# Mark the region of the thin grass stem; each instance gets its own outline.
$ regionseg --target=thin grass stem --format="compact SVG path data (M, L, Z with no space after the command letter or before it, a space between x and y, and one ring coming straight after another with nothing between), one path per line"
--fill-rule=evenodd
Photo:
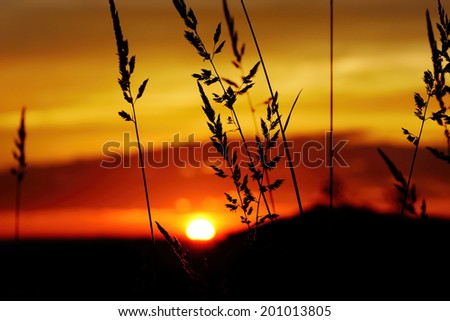
M330 135L329 152L329 209L332 213L334 205L334 192L333 188L334 184L333 165L333 147L334 123L333 119L334 113L334 62L333 64L334 56L334 5L333 0L330 0L330 118L329 131Z
M17 181L16 188L16 195L15 214L15 240L17 243L20 239L20 209L21 189L21 182L19 181Z
M15 240L17 243L20 239L20 219L21 197L21 188L27 165L26 161L25 144L26 139L25 116L26 110L23 106L21 113L20 125L17 131L17 137L14 141L15 145L15 149L13 151L13 156L17 163L17 167L12 168L11 172L16 178L16 192L15 215L15 226L14 230Z
M406 186L402 203L401 214L403 217L406 207L407 200L408 198L410 185L415 165L419 147L422 134L426 118L427 111L430 99L431 99L431 95L429 93L428 96L425 106L419 134L417 137L417 139L413 156Z
M153 250L152 252L153 258L152 262L153 266L152 270L154 279L156 280L157 261L156 244L153 226L153 222L149 197L147 178L146 178L143 154L141 143L137 118L135 108L136 101L141 98L145 91L148 79L144 80L138 90L138 94L134 98L131 88L131 77L135 69L136 57L134 56L129 57L129 49L128 42L123 35L118 12L115 5L114 0L109 0L112 20L117 46L117 53L119 60L119 67L120 77L118 81L125 100L131 106L132 112L132 116L123 110L118 113L125 121L130 121L134 123L135 132L138 145L138 151L139 165L141 171L145 195L147 212L148 216Z
M134 102L130 105L132 105L132 110L133 114L134 124L138 146L139 162L139 166L141 169L141 171L143 182L145 194L147 211L148 215L152 242L154 247L156 248L156 243L154 235L153 222L152 218L150 202L149 197L148 187L145 170L143 158L143 154L141 146L138 125L135 110L135 104Z

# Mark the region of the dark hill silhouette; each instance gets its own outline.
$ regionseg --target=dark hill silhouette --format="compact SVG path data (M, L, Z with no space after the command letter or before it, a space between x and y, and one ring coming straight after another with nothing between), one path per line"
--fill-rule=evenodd
M404 218L394 215L381 215L368 210L344 207L337 210L329 216L326 209L319 207L303 216L279 222L272 228L268 225L260 234L263 241L257 250L241 252L240 257L230 268L230 291L227 297L244 300L250 298L261 300L267 299L288 300L431 300L447 299L450 297L446 289L450 284L450 279L446 276L449 266L445 257L450 245L450 222L442 220L423 220Z
M153 284L149 268L149 240L24 241L16 247L13 243L4 242L0 244L0 275L1 281L0 298L4 300L171 300L213 299L218 300L450 300L448 289L450 285L448 255L450 244L450 221L434 219L421 220L376 213L369 210L347 207L337 209L329 216L325 208L318 207L302 216L279 221L275 224L268 224L259 230L257 246L249 249L245 232L233 235L213 248L200 250L191 246L191 254L201 276L201 280L195 283L187 277L167 243L159 243L158 252L160 260L158 282Z

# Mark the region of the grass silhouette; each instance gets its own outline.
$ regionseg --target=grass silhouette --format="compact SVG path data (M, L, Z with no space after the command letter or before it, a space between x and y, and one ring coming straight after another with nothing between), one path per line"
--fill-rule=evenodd
M401 189L402 198L401 215L403 216L406 211L416 215L413 205L411 204L415 202L415 186L411 186L412 178L423 133L425 122L430 119L435 122L440 126L444 127L444 134L446 138L447 148L447 153L431 147L427 147L437 158L450 163L450 134L447 126L450 125L450 118L447 114L448 107L445 103L445 97L450 94L450 88L445 83L446 74L450 72L450 57L448 51L450 43L450 22L444 8L439 0L438 1L439 21L436 25L439 31L440 35L441 48L438 48L434 33L429 11L426 11L426 21L428 38L432 56L433 71L427 70L424 72L423 81L425 85L427 95L425 99L418 93L413 94L416 107L414 113L416 117L420 120L420 129L417 135L405 128L401 128L406 139L414 145L414 151L407 179L405 180L393 163L380 149L379 152L400 185L396 185L397 189ZM432 112L432 116L428 117L428 109L432 96L437 100L439 107L438 111ZM424 214L426 207L425 200L422 204L422 211Z
M277 123L281 133L285 154L287 158L288 163L296 197L299 213L303 215L303 208L301 200L300 193L293 163L288 144L285 131L289 123L290 117L297 101L298 95L289 113L289 115L285 123L283 125L281 118L278 107L273 108L277 118ZM277 95L274 91L272 87L270 79L268 73L256 35L250 18L245 5L244 0L241 0L241 4L243 9L257 50L264 72L267 84L271 95L272 101L276 101Z
M200 95L203 102L202 108L208 119L208 126L212 134L210 138L213 145L226 163L222 166L230 173L228 174L219 166L211 165L217 176L222 178L231 177L236 191L236 196L225 193L227 202L226 207L233 212L242 209L241 222L247 226L249 231L255 232L257 227L268 219L272 221L279 215L271 211L266 193L275 190L282 184L283 180L279 179L268 185L263 184L265 171L273 169L282 157L278 155L271 159L267 158L269 150L273 148L279 135L279 131L272 132L281 120L278 114L278 104L276 94L267 107L267 119L261 119L261 128L264 138L255 137L257 151L256 155L252 155L249 143L245 137L239 118L234 106L239 96L245 94L254 86L253 79L261 62L256 63L250 71L241 79L241 83L234 82L220 76L214 57L222 51L226 41L220 41L222 27L220 22L214 33L212 51L208 50L197 29L197 19L192 8L188 9L184 0L174 0L173 3L188 30L184 34L186 39L196 50L199 56L205 61L209 62L212 70L202 68L201 73L196 73L192 75L197 81ZM229 148L228 136L224 128L220 114L217 114L205 92L203 85L208 87L218 83L222 93L213 93L213 99L215 103L222 104L232 113L228 118L228 123L234 125L241 139L247 158L249 174L243 174L238 157L237 151L231 152ZM249 178L256 182L258 197L255 197L249 186ZM259 215L261 200L266 212L264 215ZM256 203L256 218L252 220L250 216L255 212L252 203ZM238 61L243 56L243 48L238 53ZM235 33L233 31L232 42L236 43Z
M137 140L139 164L142 176L144 189L151 237L153 248L154 261L156 261L156 246L151 209L146 176L141 140L140 140L138 123L135 106L137 100L141 98L145 91L149 79L144 80L138 89L137 97L134 97L131 87L131 76L134 72L136 60L135 56L128 57L129 54L128 41L124 39L121 28L119 16L113 0L109 0L111 14L117 46L119 62L119 71L121 76L118 80L121 89L125 100L131 107L132 113L131 115L123 110L118 113L125 121L129 121L133 123Z
M330 104L329 137L330 141L329 146L329 204L330 212L334 211L333 210L334 204L334 187L333 156L333 149L334 127L334 4L333 0L330 0Z
M246 46L245 43L239 44L239 39L238 32L235 27L234 17L232 16L228 5L227 0L223 0L223 9L226 23L229 34L232 50L234 57L232 61L233 66L237 68L241 72L241 77L245 77L245 70L243 62L244 59ZM258 136L260 134L260 130L258 127L258 122L257 118L256 109L252 101L250 91L247 91L246 94L249 108L251 112L253 124L255 129L255 136ZM270 204L274 213L278 212L277 211L272 189L268 191L270 200ZM267 185L271 185L270 172L265 169L264 174ZM227 79L223 79L229 84L238 87L235 82ZM268 104L268 102L264 102L264 104Z
M156 221L157 228L161 233L166 241L170 245L178 260L181 265L182 269L188 277L191 283L192 291L194 293L204 293L207 289L208 285L201 270L195 264L191 254L187 247L183 246L177 237L173 237Z
M399 198L398 200L401 205L401 217L407 212L414 215L418 215L419 213L416 209L415 205L417 201L416 189L415 185L410 186L409 183L403 174L396 166L392 160L380 149L377 149L382 158L385 162L396 181L394 185L399 194ZM423 198L420 210L421 208L420 217L425 218L427 217L426 210L426 202Z
M437 101L439 106L439 110L432 113L430 119L440 126L444 128L444 137L446 138L447 150L446 152L431 147L427 147L437 158L450 163L450 133L448 127L450 124L450 117L447 113L449 107L444 100L450 95L450 87L446 85L446 74L450 73L450 58L449 54L450 34L450 22L447 13L439 0L438 1L439 22L436 23L436 26L439 31L440 39L440 49L436 42L429 12L426 13L427 21L428 36L432 53L433 72L428 71L425 73L424 80L427 86L427 89ZM421 115L419 105L415 115L420 118L423 116L423 121L427 120L426 115Z
M21 113L20 125L17 131L17 139L14 140L15 145L15 149L13 152L13 156L17 163L17 167L11 169L11 173L15 176L17 181L16 186L16 193L15 216L15 238L18 242L20 238L20 218L21 196L21 188L25 173L27 165L26 160L25 145L26 137L25 116L26 110L23 106Z
M450 93L445 78L450 69L449 46L450 22L439 0L439 17L440 49L437 44L428 10L426 15L428 36L432 53L433 71L426 71L423 78L428 96L414 95L416 116L420 121L420 129L417 135L406 129L402 131L415 148L407 177L383 150L377 150L394 178L403 217L379 214L365 208L340 207L333 204L335 186L332 163L332 148L330 152L330 167L329 205L304 211L287 140L286 131L300 94L295 99L285 120L280 113L277 93L273 88L245 1L241 2L260 60L247 72L243 64L245 44L241 45L227 1L223 0L224 13L234 57L233 65L241 71L242 77L237 81L222 77L216 58L228 44L222 39L222 24L218 24L212 35L211 50L199 33L197 17L183 0L172 0L186 27L185 38L209 66L192 75L196 82L212 143L222 162L210 164L216 176L232 181L234 192L225 193L226 208L237 213L248 231L231 235L211 250L188 250L189 242L185 243L173 236L155 220L156 227L167 242L158 242L155 238L148 186L136 110L137 101L143 96L149 79L145 79L134 93L131 84L131 77L135 71L136 57L129 55L128 41L124 39L117 9L113 0L109 0L119 62L119 83L122 94L131 111L119 110L119 115L124 121L133 123L138 145L138 157L144 190L155 263L158 246L173 251L162 251L157 263L161 265L157 291L150 291L141 284L148 270L140 265L139 253L146 243L139 240L126 241L92 240L70 244L19 242L27 255L20 257L20 262L10 262L7 251L0 251L0 275L8 275L18 267L21 272L37 254L45 254L31 275L24 275L17 285L8 281L0 290L0 297L7 297L11 293L20 297L23 288L29 299L146 299L263 299L267 300L342 299L411 299L450 298L447 290L450 283L444 274L448 266L442 253L447 251L449 222L428 218L426 200L420 201L412 179L425 122L430 120L443 127L448 151L427 147L439 159L450 163L449 119L445 97ZM280 178L271 181L269 177L284 155L287 159L294 186L299 214L290 219L278 218L272 194L285 182ZM18 166L11 171L17 177L15 223L15 239L20 240L20 209L21 187L27 166L25 154L25 108L23 108L13 154ZM271 97L266 103L265 115L258 120L250 95L253 91L255 74L263 69ZM247 96L255 128L255 141L247 139L235 106L242 96ZM331 46L330 149L333 145L333 38L331 34ZM236 132L244 147L244 157L233 150L229 135ZM59 273L74 275L64 285L60 277L46 282ZM229 115L227 125L216 107L225 107ZM273 156L276 145L281 139L285 151ZM438 111L430 111L432 98L437 99ZM428 220L412 220L405 213L416 215ZM416 241L417 246L405 246L405 240ZM331 33L333 28L333 4L331 0ZM85 291L88 286L98 286L92 291ZM252 247L241 246L250 240ZM42 280L32 275L45 275ZM271 225L268 221L276 222L276 229ZM335 215L329 216L330 208Z

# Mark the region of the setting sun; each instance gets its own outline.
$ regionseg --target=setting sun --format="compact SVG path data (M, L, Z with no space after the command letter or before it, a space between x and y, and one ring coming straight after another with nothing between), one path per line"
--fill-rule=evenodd
M208 240L212 239L215 235L215 229L211 222L205 219L197 219L190 222L186 230L186 234L190 240Z

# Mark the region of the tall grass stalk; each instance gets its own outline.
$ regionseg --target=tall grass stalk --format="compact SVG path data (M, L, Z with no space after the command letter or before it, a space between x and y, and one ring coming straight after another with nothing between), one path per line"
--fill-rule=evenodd
M239 39L237 30L235 28L234 19L231 15L228 5L227 0L223 0L223 7L225 19L227 25L231 43L232 50L235 58L231 63L240 71L242 79L246 76L245 69L243 63L243 59L245 52L246 47L244 42L241 46L237 43ZM252 101L250 91L246 91L246 95L248 103L251 113L256 137L260 134L257 121L256 109ZM273 212L276 213L276 206L272 190L268 191ZM266 180L266 184L271 185L270 173L268 170L264 170L264 176Z
M284 149L287 159L290 172L294 187L299 213L303 215L303 208L296 176L294 167L292 159L287 141L285 130L287 126L288 122L283 125L281 120L281 116L277 107L275 112L278 120L279 118L278 124L281 132ZM273 89L268 73L257 38L250 18L245 5L244 0L241 0L241 4L243 9L251 32L263 69L272 100L276 100L275 97L276 95Z
M427 99L422 98L419 93L415 93L414 98L416 106L415 115L421 122L419 133L418 135L413 134L408 129L402 128L404 136L405 134L408 141L415 145L414 152L405 189L404 198L402 204L401 215L404 215L407 204L408 193L414 169L423 132L425 121L429 119L433 120L439 125L444 127L444 133L447 140L447 154L436 149L428 147L429 150L438 158L450 163L450 134L447 126L450 125L450 116L446 115L448 108L444 101L444 97L450 93L450 87L446 85L445 77L446 73L450 73L450 56L448 52L450 40L450 21L440 1L438 0L439 21L436 25L439 31L440 36L441 48L438 48L437 42L435 38L429 11L426 11L427 34L431 51L431 55L433 66L433 71L428 70L424 72L423 80L425 84L427 92ZM436 112L432 112L431 118L427 116L430 100L433 95L436 99L440 109Z
M138 89L138 93L135 98L132 92L130 79L135 67L136 57L134 56L128 58L129 51L128 46L128 41L123 38L118 11L117 11L113 0L109 0L111 13L118 52L119 62L119 70L121 77L117 80L120 86L125 100L131 107L132 115L122 110L118 114L126 121L131 121L134 125L138 148L139 166L141 170L146 202L146 206L148 215L151 238L154 250L154 259L156 256L156 243L154 233L152 216L148 190L148 186L147 182L143 157L142 145L140 140L138 123L135 106L137 100L141 98L144 92L148 82L148 79L144 80Z
M404 206L404 211L405 211L413 215L418 215L419 212L416 208L416 204L418 199L415 184L413 184L411 188L407 187L407 180L401 171L397 167L393 161L389 158L385 152L378 148L378 152L388 167L390 171L396 182L394 186L399 194L399 200L402 207ZM422 202L420 208L420 218L427 218L426 209L426 200L422 198Z
M233 180L240 203L240 206L237 205L238 199L233 198L231 195L225 194L228 202L226 205L231 211L236 211L239 206L243 210L242 223L246 224L251 231L251 225L248 216L252 213L253 209L249 203L256 201L248 186L248 175L242 177L240 168L237 161L237 155L235 151L230 158L228 151L228 144L227 133L223 131L222 123L219 114L216 118L215 112L210 103L202 87L201 82L208 86L218 82L223 94L214 94L214 101L218 103L223 103L229 110L231 114L230 119L235 126L238 133L243 144L245 152L248 158L249 168L252 173L252 177L256 182L267 213L265 217L273 221L276 216L272 211L268 203L266 193L268 190L278 188L281 184L280 180L269 187L263 185L264 174L258 170L251 154L249 145L245 136L237 113L234 107L238 95L245 94L253 85L252 79L256 73L259 62L253 67L247 76L243 77L243 82L241 86L234 84L238 88L236 91L232 89L232 84L226 89L224 82L226 78L222 78L214 61L215 55L220 53L226 41L219 42L221 33L221 24L219 23L214 34L214 48L210 51L208 50L198 31L197 26L198 22L193 10L187 7L184 0L173 0L174 5L185 24L188 29L184 34L187 41L195 48L197 52L204 61L208 61L213 71L202 69L202 73L193 75L197 80L200 94L204 104L202 107L209 120L208 125L213 135L210 138L217 151L221 154L230 170L230 176ZM210 166L216 171L216 175L222 178L227 177L223 170L214 166ZM255 221L255 228L260 223ZM245 194L242 199L241 193Z
M191 280L199 284L201 279L201 275L195 268L189 250L181 244L179 240L174 236L173 238L156 220L155 222L157 227L160 232L171 246L173 251L176 255L178 259L181 264L183 270L184 270Z
M410 191L410 186L416 161L419 148L419 146L422 135L425 122L429 103L431 96L430 92L429 94L428 92L428 97L424 107L423 116L421 123L420 130L418 135L415 140L414 145L415 145L414 152L411 164L409 171L407 182L405 189L404 196L402 204L401 213L402 217L404 215L407 204L408 194L409 189Z
M427 99L425 103L420 95L416 93L415 96L415 100L417 108L416 115L421 121L420 130L418 136L407 136L413 138L412 142L415 146L407 181L405 188L404 196L402 204L401 212L401 216L403 216L407 205L407 201L411 182L416 161L420 143L426 118L427 114L428 107L430 100L433 95L433 91L434 83L433 75L427 71L424 75L424 81L426 85L427 89ZM432 53L432 60L437 62L438 58L438 53L436 50L436 43L432 29L431 21L428 9L426 15L427 20L427 24L428 36ZM409 135L409 130L403 129L404 134Z
M439 33L440 45L439 49L434 38L434 34L428 10L427 11L427 23L428 33L432 54L433 68L434 84L433 93L438 103L439 109L437 112L433 112L430 119L435 122L440 126L444 128L444 135L446 139L447 151L441 151L435 148L427 147L432 153L436 157L450 164L450 132L449 128L450 122L450 116L446 114L449 109L447 96L450 94L450 87L446 83L446 74L450 73L450 55L449 51L450 35L450 20L440 0L438 0L438 4L439 22L435 23Z
M329 133L330 137L329 152L329 208L331 213L333 211L334 203L333 205L334 197L334 193L333 189L334 185L333 166L333 147L334 123L333 119L334 113L334 54L334 4L333 0L330 0L330 116Z
M425 122L430 119L435 122L440 126L444 127L444 134L447 140L447 153L432 147L426 147L435 157L450 164L450 132L448 128L450 124L450 117L447 113L448 107L443 99L450 94L450 88L446 83L446 74L450 72L450 55L448 51L450 42L450 21L440 1L438 0L439 22L435 24L439 31L441 47L439 49L436 41L430 16L429 11L426 11L426 16L427 34L431 51L431 58L433 66L433 71L427 70L424 72L423 81L425 85L427 96L425 100L419 93L414 93L415 109L414 114L420 121L420 129L418 135L411 132L408 129L402 128L403 133L408 141L414 145L414 151L407 179L403 175L385 153L379 150L380 154L389 168L394 177L397 182L394 186L400 193L401 210L399 215L403 216L407 212L416 215L415 203L417 200L415 184L411 188L412 178L423 133ZM439 108L436 112L428 111L430 102L432 96L436 98ZM426 202L424 198L421 207L421 217L426 219ZM427 115L431 113L431 117Z
M256 168L255 164L251 155L249 146L243 132L242 127L240 123L239 118L234 107L230 108L232 115L233 119L236 123L237 128L245 149L246 153L248 157L251 168ZM266 209L270 219L272 220L272 212L268 203L268 201L264 190L262 181L263 177L259 177L261 178L256 178L256 181L263 200L264 205ZM219 79L219 82L225 95L227 92L222 81L220 76L212 60L209 60L216 74ZM231 163L227 164L231 166Z
M13 150L13 156L17 163L17 167L11 169L11 173L16 177L16 192L15 215L15 239L17 243L20 239L20 218L21 196L21 188L27 165L26 161L25 146L26 135L25 120L25 116L26 110L23 106L21 113L21 118L19 127L17 131L17 137L14 141L16 150Z
M234 19L231 15L228 5L227 0L223 0L223 8L225 17L231 42L232 49L235 59L231 63L241 72L241 76L244 77L246 76L243 64L243 59L246 47L244 42L240 47L238 41L238 33L235 28ZM253 104L250 93L248 91L246 94L252 117L254 127L255 131L255 135L259 135L259 131L255 106Z

